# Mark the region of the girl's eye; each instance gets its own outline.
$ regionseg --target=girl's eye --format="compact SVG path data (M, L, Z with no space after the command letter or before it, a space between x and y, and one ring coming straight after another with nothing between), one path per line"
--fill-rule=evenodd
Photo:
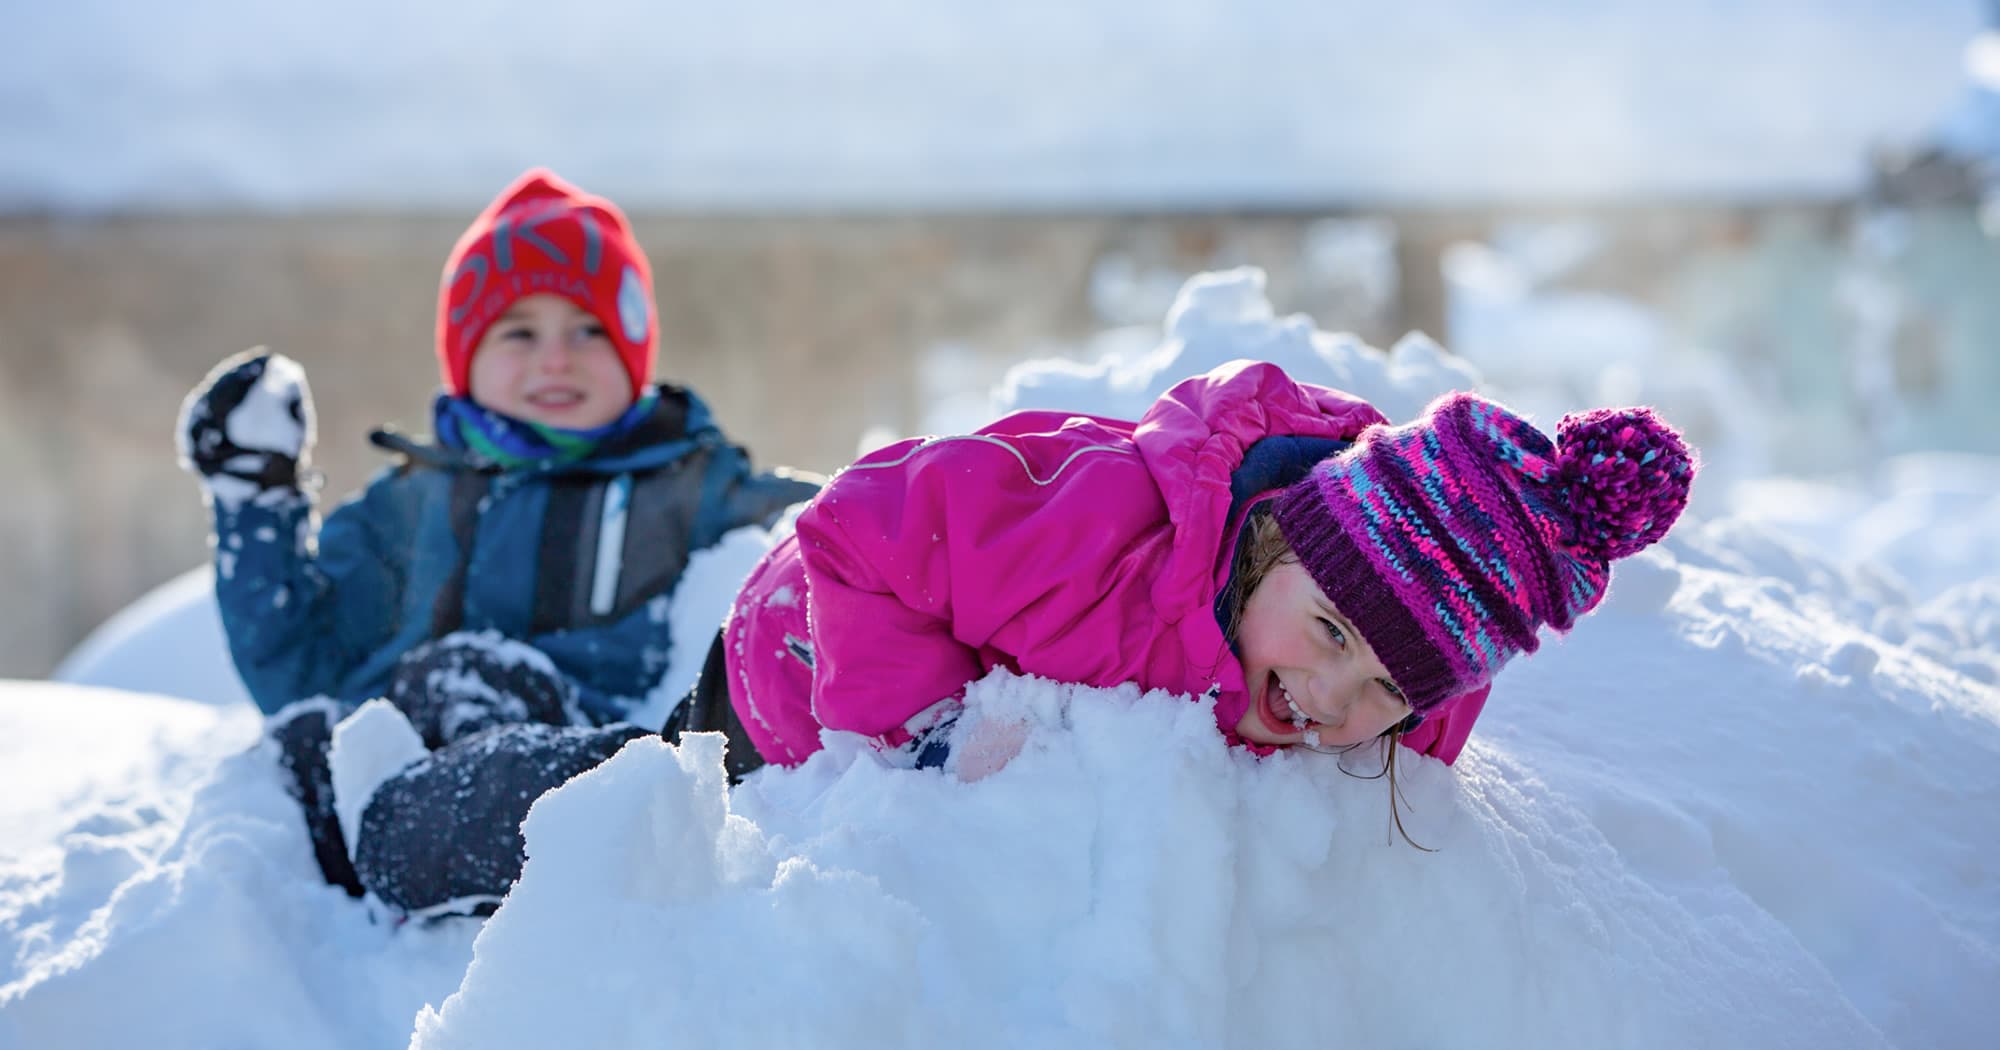
M1376 679L1392 697L1400 702L1408 703L1401 690L1391 681L1386 678Z
M606 338L608 337L608 330L600 323L590 323L579 327L576 332L578 339L585 341Z
M522 326L503 329L500 337L505 340L514 341L519 340L532 341L534 337L533 330L527 327Z
M1344 648L1346 644L1345 634L1337 624L1321 616L1318 621L1323 625L1334 642Z

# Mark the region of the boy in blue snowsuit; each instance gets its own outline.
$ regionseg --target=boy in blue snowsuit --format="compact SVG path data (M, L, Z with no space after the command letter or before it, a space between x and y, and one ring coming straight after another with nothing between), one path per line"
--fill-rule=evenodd
M622 721L663 674L669 649L667 601L690 556L741 524L765 523L818 489L814 480L784 472L757 474L690 390L650 383L657 334L649 265L616 206L539 169L524 174L474 220L446 261L436 336L444 389L434 404L434 445L381 429L370 440L402 458L318 525L305 465L315 435L303 369L285 357L252 351L223 361L187 399L178 433L182 462L200 475L213 510L217 596L235 665L270 726L328 880L412 912L482 909L506 892L522 862L518 823L533 799L651 730ZM364 700L388 698L432 752L338 809L359 827L340 826L326 753L335 725Z

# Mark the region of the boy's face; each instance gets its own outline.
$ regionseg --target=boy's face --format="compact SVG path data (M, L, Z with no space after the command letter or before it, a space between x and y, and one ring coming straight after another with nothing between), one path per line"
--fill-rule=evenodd
M468 383L471 400L483 407L528 422L575 430L588 430L617 420L636 397L618 352L597 317L561 295L542 293L521 298L487 329L471 358Z
M1235 728L1241 739L1272 745L1310 743L1334 748L1372 740L1412 713L1381 662L1354 626L1331 604L1300 563L1286 559L1272 569L1246 600L1236 635L1251 703Z

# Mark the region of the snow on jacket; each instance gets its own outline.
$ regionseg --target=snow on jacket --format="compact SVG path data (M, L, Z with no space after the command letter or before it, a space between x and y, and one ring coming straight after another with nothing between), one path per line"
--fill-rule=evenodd
M727 442L703 403L689 391L664 386L654 415L577 463L502 471L464 453L377 431L374 441L406 457L329 515L319 529L306 501L216 511L216 591L235 666L255 700L267 713L303 697L326 694L351 702L382 695L396 660L415 645L454 630L493 630L541 649L577 686L584 713L599 723L615 720L662 675L669 650L667 599L691 555L739 524L769 522L784 507L817 491L811 481L752 472L744 452ZM615 542L621 506L623 538Z
M854 732L899 747L946 701L994 667L1097 687L1127 682L1198 697L1214 691L1217 728L1238 745L1233 729L1248 706L1243 670L1214 614L1247 500L1232 499L1232 482L1253 444L1272 436L1348 440L1384 417L1351 394L1297 382L1273 364L1236 361L1172 387L1137 423L1047 411L1016 412L971 435L907 440L876 451L837 475L800 515L795 535L777 546L750 572L726 627L731 700L757 748L768 761L795 764L820 748L820 728ZM1449 762L1456 757L1485 698L1485 689L1449 703L1404 740Z

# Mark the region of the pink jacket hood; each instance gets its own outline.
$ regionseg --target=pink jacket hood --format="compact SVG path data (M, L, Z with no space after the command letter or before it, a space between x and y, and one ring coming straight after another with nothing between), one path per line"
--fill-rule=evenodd
M1226 581L1233 538L1231 479L1252 443L1274 434L1348 440L1384 418L1372 406L1346 393L1294 381L1275 365L1238 360L1173 386L1136 423L1049 411L1016 412L971 435L908 440L874 452L836 476L799 517L796 534L773 549L750 573L725 627L732 699L758 750L770 761L795 764L817 749L822 726L900 744L918 718L996 666L1062 681L1109 687L1127 682L1196 696L1215 693L1217 725L1228 737L1247 706L1242 669L1214 617L1214 599ZM1449 761L1457 755L1484 691L1448 705L1405 742Z

